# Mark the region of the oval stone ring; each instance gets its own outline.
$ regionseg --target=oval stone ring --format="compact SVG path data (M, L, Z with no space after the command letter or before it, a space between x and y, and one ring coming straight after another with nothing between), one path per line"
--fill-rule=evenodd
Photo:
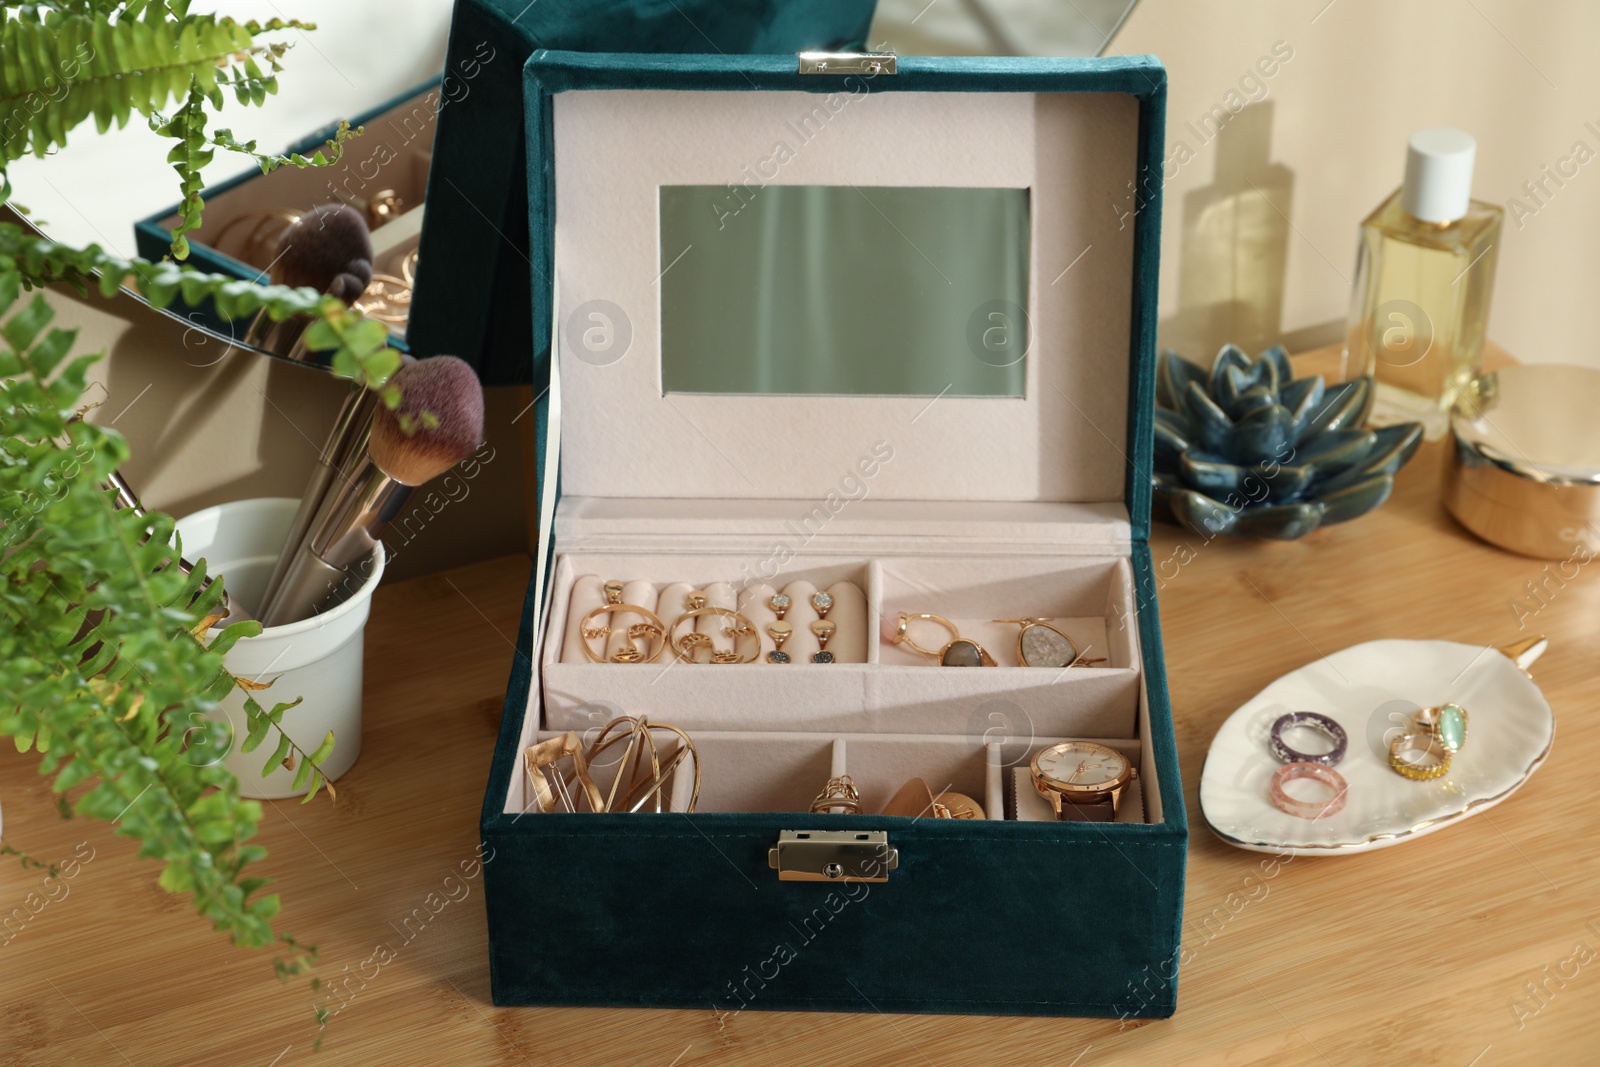
M1452 753L1460 751L1466 740L1469 716L1465 708L1455 703L1446 704L1425 708L1413 714L1412 719L1420 730L1432 736L1443 748Z
M1328 767L1336 766L1346 754L1348 741L1346 732L1337 722L1325 715L1307 711L1296 711L1281 716L1274 722L1270 732L1269 746L1275 758L1284 763L1313 763ZM1282 734L1294 727L1306 727L1324 735L1333 745L1328 751L1320 753L1305 753L1294 749L1284 742Z

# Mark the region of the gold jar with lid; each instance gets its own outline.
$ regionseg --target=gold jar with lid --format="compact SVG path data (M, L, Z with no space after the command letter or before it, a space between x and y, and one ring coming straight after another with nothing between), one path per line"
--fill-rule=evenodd
M1600 553L1600 369L1560 363L1511 366L1476 378L1459 397L1451 416L1452 439L1445 466L1445 504L1457 520L1483 539L1516 552L1545 559L1567 559L1577 552Z

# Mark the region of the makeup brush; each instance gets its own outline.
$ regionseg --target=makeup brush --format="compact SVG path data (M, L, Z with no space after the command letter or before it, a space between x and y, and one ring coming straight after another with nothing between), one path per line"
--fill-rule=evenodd
M344 400L322 448L277 561L262 594L261 603L266 605L273 599L290 565L300 549L310 524L335 478L365 449L374 412L379 402L377 392L360 387L353 387ZM402 366L415 363L416 359L408 354L401 354Z
M353 304L371 283L373 251L368 225L360 213L343 202L317 205L283 230L274 249L274 258L269 270L269 280L274 284L307 288L336 297L347 305ZM263 308L244 335L243 342L292 359L305 359L308 353L300 338L310 319L302 315L275 323Z
M309 526L309 531L273 598L260 606L259 617L267 627L297 621L315 614L333 597L351 569L367 557L405 503L413 489L442 474L474 453L483 439L483 391L471 367L455 357L438 356L403 367L389 380L402 394L398 410L377 405L364 453L344 474L344 482L330 489Z
M115 492L118 509L133 511L142 517L145 511L137 495L119 470L113 470L107 478L105 486ZM251 619L252 615L242 607L230 591L224 590L226 615L220 622L224 625ZM180 557L177 564L186 575L192 573L194 565L186 558ZM218 576L212 575L203 588L208 589Z

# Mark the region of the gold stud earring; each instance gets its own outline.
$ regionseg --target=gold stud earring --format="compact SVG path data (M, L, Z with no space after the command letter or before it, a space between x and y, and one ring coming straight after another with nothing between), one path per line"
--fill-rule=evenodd
M768 652L766 657L768 662L776 664L791 663L791 656L781 649L793 632L793 625L782 621L767 624L766 630L776 646L774 650Z
M818 641L820 650L812 655L811 662L819 664L832 663L836 661L835 655L826 648L828 641L836 634L837 627L835 623L825 620L818 620L810 623L810 629Z

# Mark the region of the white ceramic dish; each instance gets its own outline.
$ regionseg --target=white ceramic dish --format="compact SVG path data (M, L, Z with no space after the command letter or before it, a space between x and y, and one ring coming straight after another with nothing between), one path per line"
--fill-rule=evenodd
M1199 803L1206 822L1225 841L1245 849L1297 855L1337 855L1391 846L1430 833L1490 808L1518 789L1548 756L1555 732L1551 707L1525 670L1548 646L1540 639L1504 650L1443 641L1380 640L1352 646L1282 676L1231 715L1215 735L1202 772ZM1266 747L1271 725L1280 715L1293 710L1315 711L1335 719L1348 734L1348 752L1336 768L1348 784L1347 802L1339 813L1312 821L1277 810L1268 797L1270 778L1280 765ZM1387 741L1401 731L1413 710L1448 701L1458 702L1471 713L1468 738L1445 777L1425 782L1411 781L1392 771L1387 760Z

